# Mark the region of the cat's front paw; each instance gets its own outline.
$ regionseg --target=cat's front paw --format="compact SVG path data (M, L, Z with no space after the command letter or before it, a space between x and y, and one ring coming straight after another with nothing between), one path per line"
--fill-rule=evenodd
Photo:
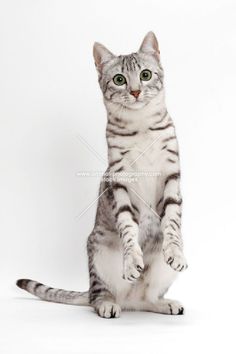
M119 305L118 304L107 301L104 301L97 306L95 308L96 311L99 316L105 318L116 318L120 317L121 309Z
M142 251L138 244L132 247L132 248L128 253L124 255L124 260L123 279L132 282L139 278L140 275L144 268L143 258Z
M166 263L168 264L176 271L182 272L183 271L188 268L186 260L181 249L177 246L173 244L169 244L167 248L163 249L164 257Z

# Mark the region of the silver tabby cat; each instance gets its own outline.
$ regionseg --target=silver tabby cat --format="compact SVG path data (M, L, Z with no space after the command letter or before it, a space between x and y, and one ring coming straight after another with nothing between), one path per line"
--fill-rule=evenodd
M100 316L106 318L115 318L120 316L121 310L141 310L174 315L183 314L184 309L180 302L163 298L179 272L183 271L187 266L183 251L183 245L181 235L181 207L179 154L174 125L166 107L163 82L163 71L160 61L160 54L157 40L153 32L149 32L144 39L138 52L127 55L115 56L101 44L94 43L94 57L107 114L107 127L106 131L109 166L106 172L110 177L101 181L95 226L88 239L87 246L89 264L90 286L89 291L85 292L68 291L52 288L31 280L21 279L17 281L17 285L44 300L77 305L91 305ZM133 176L141 172L149 172L132 178L124 178L128 173Z

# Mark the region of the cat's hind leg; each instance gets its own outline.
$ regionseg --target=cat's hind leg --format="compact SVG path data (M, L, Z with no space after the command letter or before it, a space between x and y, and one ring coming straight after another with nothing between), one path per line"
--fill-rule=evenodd
M116 318L120 317L121 309L121 308L116 302L114 297L107 289L103 287L101 283L99 283L99 287L97 281L96 284L95 289L93 286L90 290L90 297L91 303L93 306L96 312L100 317L107 318Z
M94 308L96 312L100 317L107 318L116 318L120 317L121 308L116 302L115 296L112 293L108 288L108 287L98 274L98 273L93 262L90 266L90 282L89 297L90 303Z

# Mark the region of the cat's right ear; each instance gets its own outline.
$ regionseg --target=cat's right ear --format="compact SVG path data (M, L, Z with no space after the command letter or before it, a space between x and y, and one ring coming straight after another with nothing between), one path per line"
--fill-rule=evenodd
M95 42L93 48L93 54L95 62L95 65L99 73L101 73L103 65L107 62L116 57L106 48L106 47L101 44L97 42Z
M157 39L155 35L151 30L150 32L148 32L143 41L139 50L141 52L147 54L154 55L159 61L160 59L160 54L159 45Z

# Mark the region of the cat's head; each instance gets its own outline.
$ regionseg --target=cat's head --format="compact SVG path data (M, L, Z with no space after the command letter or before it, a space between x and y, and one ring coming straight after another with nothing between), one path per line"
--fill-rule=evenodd
M138 52L127 55L122 55L116 56L112 53L100 43L95 43L93 51L95 62L99 77L99 83L104 96L105 101L114 103L130 109L139 109L146 105L155 97L159 94L163 87L163 71L160 62L160 55L158 43L154 33L150 31L145 37Z

